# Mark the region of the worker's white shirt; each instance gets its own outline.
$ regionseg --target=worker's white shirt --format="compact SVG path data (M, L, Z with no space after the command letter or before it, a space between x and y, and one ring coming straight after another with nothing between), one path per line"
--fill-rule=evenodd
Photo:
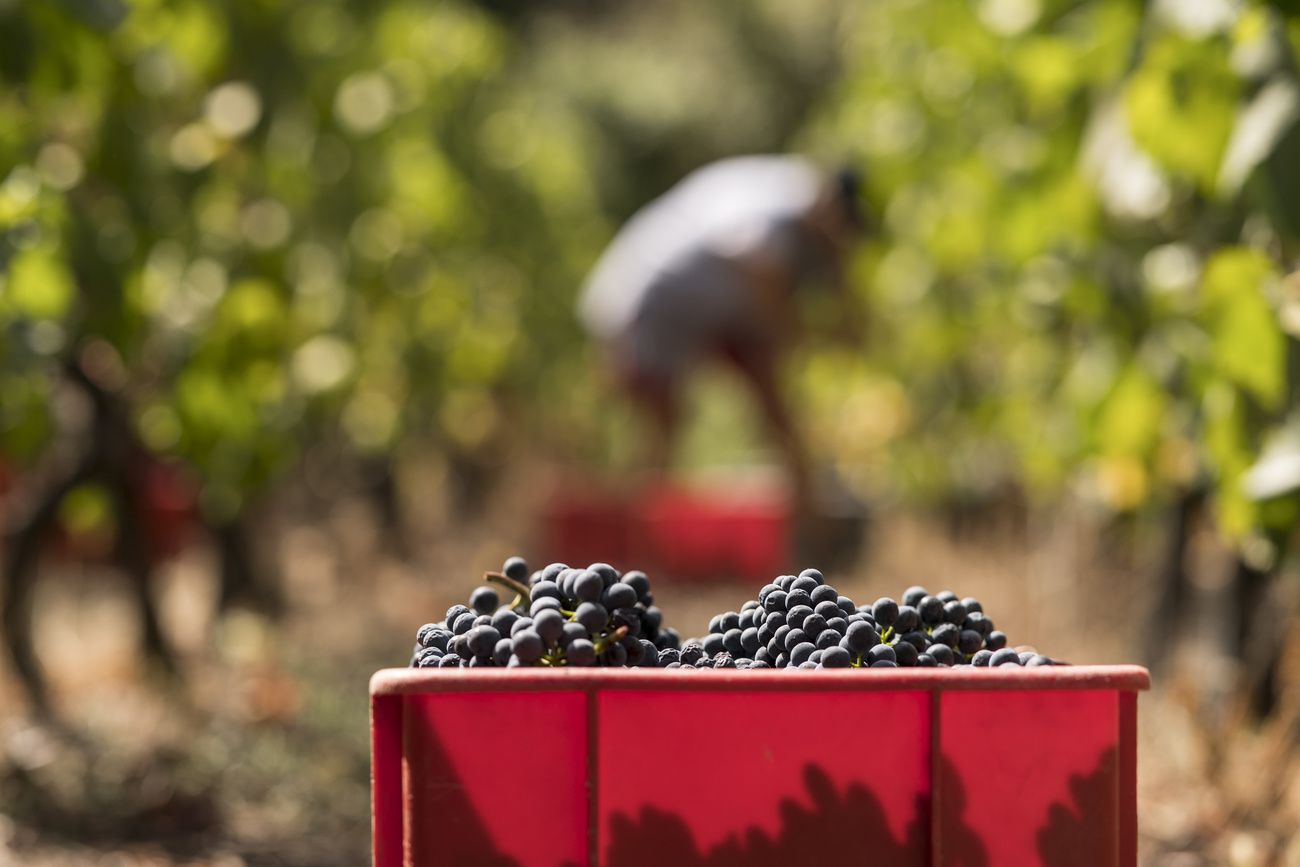
M663 335L661 351L692 353L708 332L726 324L724 319L745 315L745 299L736 297L738 288L717 265L757 247L789 247L790 269L797 274L803 241L789 236L800 231L799 220L816 202L824 180L816 166L803 158L791 156L750 156L725 159L697 170L631 218L598 261L582 291L578 306L580 318L592 334L608 341L624 337L639 319L648 327L677 329L678 335Z

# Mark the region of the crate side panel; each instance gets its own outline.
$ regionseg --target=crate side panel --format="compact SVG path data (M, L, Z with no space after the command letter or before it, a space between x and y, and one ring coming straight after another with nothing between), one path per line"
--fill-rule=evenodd
M408 820L406 829L408 862L413 867L470 864L498 867L551 867L588 863L588 773L587 694L581 691L564 692L427 694L407 697L404 729Z
M402 740L402 710L403 698L399 696L371 696L371 743L372 851L374 867L400 867L402 860L403 826Z
M1118 864L1119 820L1118 695L1113 691L946 692L940 700L940 760L938 804L941 844L940 867L991 867L1006 864L1048 867L1114 867Z
M864 854L892 867L921 867L928 864L930 815L930 695L926 692L610 692L599 694L597 753L599 853L606 867L675 864L760 867L861 862Z

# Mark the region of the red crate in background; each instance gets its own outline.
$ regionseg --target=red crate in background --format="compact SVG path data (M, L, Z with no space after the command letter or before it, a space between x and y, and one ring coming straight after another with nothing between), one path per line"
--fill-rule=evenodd
M814 672L659 671L650 669L501 670L397 669L378 672L371 681L374 867L432 867L436 865L689 867L887 864L891 867L1131 867L1136 864L1136 693L1150 686L1145 668L1119 666Z
M751 488L741 493L722 493L665 485L631 493L591 489L579 492L568 491L551 496L539 511L539 546L545 562L562 562L577 566L597 562L634 565L660 579L695 581L727 578L765 581L789 569L791 561L791 508L787 497L780 490Z

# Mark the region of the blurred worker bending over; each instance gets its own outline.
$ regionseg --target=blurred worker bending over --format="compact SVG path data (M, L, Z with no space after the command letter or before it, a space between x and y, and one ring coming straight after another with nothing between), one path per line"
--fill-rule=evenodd
M701 359L717 355L733 363L754 390L767 423L789 469L800 508L810 505L808 459L778 383L779 360L798 335L795 295L802 287L824 283L839 293L844 323L857 323L856 305L845 286L844 259L863 228L858 209L858 178L850 171L828 174L806 159L792 156L750 156L723 160L699 169L634 215L611 243L588 278L579 303L580 316L591 333L608 346L619 382L654 420L652 466L666 468L679 426L685 378Z

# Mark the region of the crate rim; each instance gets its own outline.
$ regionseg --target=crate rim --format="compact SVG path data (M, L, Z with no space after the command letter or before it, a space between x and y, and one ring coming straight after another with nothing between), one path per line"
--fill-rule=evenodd
M1010 666L993 669L966 667L947 669L888 669L866 673L856 670L809 671L797 674L781 670L764 671L710 670L683 671L641 668L519 669L381 669L372 676L369 685L371 697L453 692L523 692L580 690L658 691L863 692L931 691L1088 690L1149 691L1150 675L1145 667L1134 665L1024 667Z

